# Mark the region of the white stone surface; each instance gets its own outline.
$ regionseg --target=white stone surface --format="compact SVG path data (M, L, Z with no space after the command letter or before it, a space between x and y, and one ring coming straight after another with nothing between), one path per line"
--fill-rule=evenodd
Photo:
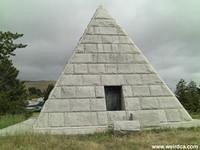
M65 116L65 125L68 126L87 126L85 125L89 126L96 125L98 124L96 112L72 112L70 113L66 113Z
M134 96L150 96L150 94L149 87L147 86L132 86L132 91Z
M48 122L49 120L49 126L52 127L63 127L64 125L64 113L49 113L49 117Z
M158 99L160 104L160 108L165 108L163 109L170 108L181 108L182 107L180 103L179 102L176 97L160 97L156 98Z
M86 98L91 97L91 98L95 97L95 91L94 87L90 86L80 86L76 88L76 93L74 97L81 98Z
M69 110L70 108L70 111L90 111L90 99L70 99L69 106L70 106Z
M126 113L125 111L107 111L108 118L108 122L111 123L115 122L113 121L127 120Z
M108 119L107 112L105 111L103 112L97 112L98 124L101 125L107 125L108 123Z
M126 110L139 110L140 108L140 103L139 98L126 98L124 99L125 105Z
M104 86L96 86L95 88L95 92L96 98L100 98L105 97Z
M176 122L181 121L181 118L180 113L178 109L169 109L165 110L167 118L167 121L170 122Z
M89 73L90 73L94 74L93 73L95 74L100 73L104 73L105 71L104 65L102 64L88 64Z
M98 75L84 75L82 76L83 80L83 85L101 85L101 83L100 76Z
M154 97L142 97L140 98L141 108L144 109L158 109L159 108L159 104L156 98Z
M124 77L121 75L102 75L102 85L124 85L125 83Z
M70 110L69 103L69 99L49 99L45 104L45 106L43 110L43 112L65 112Z
M128 97L133 96L132 89L132 87L130 86L122 86L123 95L124 97Z
M144 110L146 111L142 111L138 112L138 118L140 122L141 127L145 127L158 126L160 124L160 120L159 115L156 111L152 110Z
M37 121L36 126L39 130L52 133L67 134L89 133L104 129L111 125L116 121L123 121L119 123L121 129L132 129L139 124L132 124L133 122L138 120L141 128L147 128L163 126L177 122L181 123L185 122L189 122L192 120L190 116L175 97L173 93L168 89L166 84L160 79L158 75L143 54L131 40L123 30L107 12L106 10L100 7L95 14L75 49L75 51L69 61L66 65L64 70L60 76L43 109ZM122 86L122 94L123 110L119 111L106 111L106 106L104 86ZM126 123L125 122L130 119L135 120L130 122Z
M91 99L90 102L91 107L91 111L106 111L106 103L104 98L100 98L102 99L99 98L97 99Z
M88 73L88 71L87 64L75 64L74 67L74 72L77 73Z
M115 121L114 124L114 131L136 131L140 130L140 124L138 120L134 120L130 121Z

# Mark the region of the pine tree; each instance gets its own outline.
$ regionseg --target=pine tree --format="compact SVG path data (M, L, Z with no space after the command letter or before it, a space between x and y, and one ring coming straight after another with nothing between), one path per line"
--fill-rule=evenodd
M15 56L14 51L18 48L22 48L26 47L26 45L13 43L15 42L13 41L23 36L23 34L14 33L8 32L0 32L0 114L11 113L21 113L25 111L25 107L26 103L25 98L26 100L26 92L24 84L18 79L17 78L19 72L13 65L12 61L10 57Z
M183 79L179 79L181 80L177 83L176 88L175 94L178 99L184 107L188 110L190 110L190 106L187 95L187 82Z

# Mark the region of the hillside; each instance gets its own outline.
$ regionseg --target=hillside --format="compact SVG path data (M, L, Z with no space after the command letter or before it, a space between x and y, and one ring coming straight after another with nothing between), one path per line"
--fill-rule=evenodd
M28 89L30 87L34 87L41 90L42 91L43 91L47 88L49 84L55 84L56 82L57 81L49 80L43 80L39 81L24 81L25 83L26 88Z

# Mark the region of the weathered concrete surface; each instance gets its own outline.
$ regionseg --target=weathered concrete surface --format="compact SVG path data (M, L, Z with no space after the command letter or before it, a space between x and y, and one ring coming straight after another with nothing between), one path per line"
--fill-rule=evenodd
M164 126L167 124L173 124L177 123L177 126L187 122L191 123L192 119L190 116L177 99L145 57L142 52L132 41L127 34L116 22L103 7L99 7L96 11L74 51L73 55L69 60L59 78L34 126L34 128L42 132L42 130L52 133L57 133L73 134L93 132L100 127L101 129L111 125L117 121L128 121L131 117L134 121L138 120L141 128L147 128ZM121 86L122 104L122 110L114 111L107 111L106 106L106 98L104 88L104 86ZM121 123L122 127L126 129L126 124ZM127 127L128 129L131 123L128 122Z

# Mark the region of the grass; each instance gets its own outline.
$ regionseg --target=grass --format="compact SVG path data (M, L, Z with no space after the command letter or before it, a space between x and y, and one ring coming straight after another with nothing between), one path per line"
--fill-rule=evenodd
M0 129L4 128L17 123L23 121L27 119L27 116L23 114L9 115L11 114L8 115L0 116Z
M157 144L161 145L174 144L196 144L200 146L200 128L188 128L186 129L182 128L177 129L172 129L154 130L135 132L123 135L118 134L114 134L111 132L101 133L90 135L78 135L74 136L60 135L36 134L28 134L12 136L0 137L0 149L3 150L42 150L46 149L51 150L114 150L135 150L152 149L151 146Z
M191 113L191 117L194 119L200 119L200 113Z
M13 115L9 114L1 116L0 117L0 129L2 129L11 125L13 125L17 123L21 122L29 118L30 117L34 117L38 115L38 113L29 114L29 113L27 114L17 114Z

